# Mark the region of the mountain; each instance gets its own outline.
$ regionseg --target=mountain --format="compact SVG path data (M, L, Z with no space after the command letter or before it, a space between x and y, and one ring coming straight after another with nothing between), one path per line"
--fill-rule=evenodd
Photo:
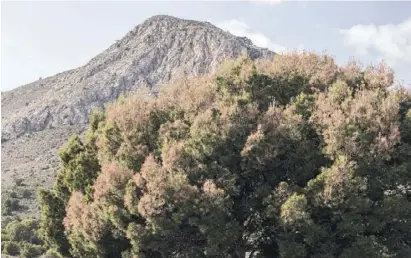
M247 55L254 59L261 58L271 58L276 54L266 49L256 47L249 39L235 36L218 28L210 23L181 19L165 15L158 15L147 19L106 50L92 59L85 65L20 87L10 91L2 92L2 181L3 189L14 187L13 180L22 179L26 188L33 191L39 186L49 186L53 178L52 175L58 164L57 152L63 143L74 133L84 133L91 110L96 107L101 107L115 100L122 94L143 86L149 86L154 91L162 84L177 76L182 71L189 75L199 75L214 72L225 59ZM33 207L28 207L34 212Z

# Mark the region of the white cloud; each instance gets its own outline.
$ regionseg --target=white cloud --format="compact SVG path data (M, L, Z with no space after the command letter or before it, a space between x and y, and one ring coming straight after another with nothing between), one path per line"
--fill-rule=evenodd
M224 30L228 31L236 36L249 38L255 45L260 47L267 48L277 53L285 51L286 49L284 46L277 44L271 40L266 36L263 33L255 31L248 26L247 24L242 21L235 19L215 23L217 27L219 27Z
M393 66L398 62L407 62L411 63L411 17L401 23L397 24L389 24L377 26L373 24L364 25L364 24L355 25L349 29L340 30L340 32L345 38L345 43L349 46L354 47L359 55L373 55L373 51L379 59L385 59L389 64Z

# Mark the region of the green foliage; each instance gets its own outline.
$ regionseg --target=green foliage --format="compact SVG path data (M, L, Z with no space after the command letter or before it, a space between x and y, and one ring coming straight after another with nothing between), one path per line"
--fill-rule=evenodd
M49 249L49 251L48 249L44 256L44 258L63 258L63 257L57 250L53 249Z
M62 165L57 177L53 190L39 190L39 197L42 210L40 225L40 235L47 248L55 249L65 255L69 254L69 244L66 236L64 232L64 228L63 221L66 214L65 206L70 198L72 192L77 191L84 193L86 199L91 200L93 193L91 187L100 170L100 165L95 150L96 150L94 134L100 122L104 117L99 111L94 111L92 117L88 135L88 140L85 145L77 135L70 138L65 148L61 150L59 154Z
M35 244L41 244L41 240L39 239L37 235L38 223L36 220L31 219L28 219L20 221L15 221L8 223L6 227L2 230L2 237L10 241L21 242L27 242Z
M23 184L24 179L20 178L16 178L15 180L14 178L14 182L16 186L22 186Z
M96 132L100 124L104 122L105 116L104 112L98 109L94 109L91 114L89 125L89 129L86 135L85 140L86 144L90 147L95 151L96 145Z
M25 258L34 258L38 257L43 254L45 250L44 247L38 245L34 245L29 243L24 243L20 253L20 257Z
M17 243L9 241L4 241L2 244L2 254L10 255L14 256L18 256L20 253L20 247Z
M45 251L43 247L43 242L39 239L37 231L39 226L37 220L27 219L20 221L15 221L8 223L6 227L2 231L2 240L7 242L3 242L3 248L2 253L5 254L28 258L39 257Z
M252 257L409 257L411 248L411 225L409 188L411 184L411 97L405 93L386 90L392 82L392 72L383 65L364 69L353 62L339 68L330 57L305 53L277 56L274 61L253 61L246 57L229 62L213 75L200 78L183 78L162 89L158 98L151 98L143 89L134 95L121 98L104 112L94 111L85 143L76 136L70 139L65 149L60 152L62 167L57 176L54 189L41 192L42 214L39 231L46 246L65 256L87 257L245 257L246 252Z
M17 193L15 191L11 191L9 194L10 199L11 198L15 198L14 199L18 198Z
M32 191L31 191L28 189L24 189L20 191L21 198L29 199L27 198L30 198L32 195Z
M40 190L39 195L40 203L42 210L39 233L41 238L45 242L46 247L51 248L55 248L61 252L68 253L68 242L64 233L64 227L62 223L65 215L65 205L63 200L57 197L56 197L54 193L47 190Z
M14 196L16 196L16 193L14 192L8 196L5 197L7 198L2 198L2 215L9 215L14 211L20 210L21 206L19 202L19 199L11 197Z

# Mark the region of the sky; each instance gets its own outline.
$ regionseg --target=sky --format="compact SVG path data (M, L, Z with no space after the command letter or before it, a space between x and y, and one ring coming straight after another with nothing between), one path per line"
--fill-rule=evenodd
M5 91L58 73L84 65L92 58L104 50L150 16L161 14L166 14L182 18L211 22L215 25L236 35L249 37L256 45L268 48L276 52L299 49L303 49L320 53L325 52L335 57L336 63L343 64L353 56L365 65L375 64L384 59L394 70L398 81L411 86L411 1L393 2L365 1L361 2L343 1L303 2L274 0L256 1L228 1L193 1L189 2L165 1L138 2L134 1L119 2L99 1L80 2L70 1L29 1L25 2L9 1L1 1L1 91Z

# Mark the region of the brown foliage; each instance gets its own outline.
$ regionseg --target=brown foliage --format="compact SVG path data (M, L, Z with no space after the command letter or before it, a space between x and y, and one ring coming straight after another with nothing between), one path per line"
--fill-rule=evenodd
M318 55L308 52L299 53L296 51L283 55L276 55L273 61L267 61L265 60L257 62L257 72L280 78L295 75L301 75L308 79L308 84L312 86L325 86L331 84L335 79L338 73L338 67L335 63L333 58L327 55Z
M337 84L331 88L330 92L320 94L317 101L317 109L313 118L321 127L322 134L327 145L326 149L328 154L333 155L347 155L350 157L368 156L369 159L376 158L389 158L389 154L393 151L393 146L401 140L398 131L399 100L392 95L387 95L383 92L378 90L363 90L355 93L353 98L346 94L348 97L341 103L335 99L337 94L334 88L340 86Z
M78 192L74 192L71 197L68 203L67 208L67 213L64 222L65 228L68 234L75 233L80 233L89 240L93 242L97 242L102 236L106 230L106 226L102 219L102 215L104 215L104 213L100 207L99 203L87 204L84 200L84 196Z
M132 178L133 172L127 169L121 167L117 164L112 162L108 164L103 164L101 173L96 180L93 187L94 189L94 194L93 196L95 201L101 201L110 194L116 194L116 192L123 189L125 184Z
M197 189L189 184L186 176L179 172L166 170L156 162L152 156L149 156L144 163L140 172L143 183L144 181L143 194L138 205L138 210L141 215L147 219L150 220L160 215L166 215L167 212L171 212L173 208L183 204L197 195Z

